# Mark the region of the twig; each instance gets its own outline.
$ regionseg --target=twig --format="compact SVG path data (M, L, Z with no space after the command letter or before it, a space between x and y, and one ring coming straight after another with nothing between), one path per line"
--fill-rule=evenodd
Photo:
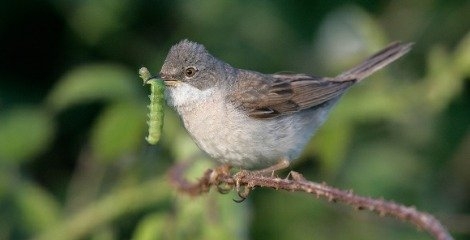
M402 221L407 221L422 229L438 240L452 240L452 237L441 223L434 217L427 213L418 211L413 207L409 207L389 201L359 196L350 191L341 190L327 185L308 181L300 174L296 172L291 172L292 179L283 179L273 176L269 177L258 174L242 174L242 177L232 176L229 171L217 169L208 169L199 181L191 183L184 178L185 171L188 166L185 164L180 164L175 166L170 170L169 175L170 181L178 190L193 196L208 192L212 186L221 186L233 188L238 187L242 187L248 190L252 190L256 187L267 187L276 189L280 189L293 192L293 191L310 193L318 198L324 198L331 202L340 202L353 207L359 210L368 210L377 213L381 216L392 216Z

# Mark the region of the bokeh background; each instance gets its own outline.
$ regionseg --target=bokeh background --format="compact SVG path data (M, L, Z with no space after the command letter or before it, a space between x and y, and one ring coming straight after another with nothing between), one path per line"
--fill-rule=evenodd
M203 43L210 52L234 66L264 72L291 71L333 76L395 40L415 42L413 50L402 59L350 90L332 112L328 121L313 139L304 153L291 167L313 181L323 182L367 196L392 200L432 213L446 225L456 239L470 239L470 2L462 0L258 1L202 0L192 1L143 1L117 0L33 1L1 1L0 17L0 239L133 239L137 240L158 239L431 239L427 234L399 221L317 199L302 193L293 193L257 188L242 204L234 203L235 194L222 195L214 191L200 197L191 198L176 192L168 183L166 173L173 164L184 161L194 161L187 178L195 179L214 164L203 155L189 138L174 112L166 108L164 131L160 144L150 147L145 141L148 86L143 87L137 73L139 67L146 66L154 73L158 72L171 45L186 38Z

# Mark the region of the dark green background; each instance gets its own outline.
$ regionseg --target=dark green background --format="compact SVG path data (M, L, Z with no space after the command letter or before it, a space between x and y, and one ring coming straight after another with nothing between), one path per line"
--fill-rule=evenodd
M292 71L334 76L395 40L415 42L413 50L402 59L352 89L332 112L329 120L313 139L300 159L293 163L292 169L302 173L310 180L327 183L362 195L393 200L433 214L445 224L456 239L470 239L470 38L469 1L398 0L392 1L234 1L225 0L181 1L153 1L109 0L51 1L2 1L0 12L0 239L239 239L430 239L427 234L397 220L316 199L301 193L289 193L267 189L256 189L243 204L232 203L235 194L221 195L214 191L204 196L193 198L177 193L168 183L166 173L173 163L184 161L196 161L187 176L195 180L205 169L215 166L192 143L175 114L167 108L163 136L158 146L150 146L144 141L148 87L142 87L136 70L145 65L154 73L158 72L170 47L183 38L203 43L210 52L234 66L263 72Z

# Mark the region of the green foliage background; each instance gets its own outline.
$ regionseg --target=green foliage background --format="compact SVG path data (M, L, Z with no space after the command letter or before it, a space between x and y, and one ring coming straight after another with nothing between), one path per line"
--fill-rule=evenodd
M167 108L163 136L158 146L148 146L145 141L148 87L143 87L137 69L145 64L152 72L158 72L170 46L185 38L203 43L211 53L235 66L268 73L285 70L332 76L348 68L394 40L416 42L410 54L351 90L336 107L327 122L292 168L312 180L355 191L359 194L393 200L435 214L450 230L456 239L470 239L470 40L469 1L428 0L336 1L242 1L220 0L174 1L86 0L78 1L3 1L0 14L0 239L132 239L136 240L159 239L430 239L427 235L404 223L319 200L304 194L257 188L243 204L232 203L233 194L221 195L215 191L195 199L176 193L167 182L166 172L172 164L181 161L195 161L188 178L194 179L214 164L203 155L189 138L175 114Z

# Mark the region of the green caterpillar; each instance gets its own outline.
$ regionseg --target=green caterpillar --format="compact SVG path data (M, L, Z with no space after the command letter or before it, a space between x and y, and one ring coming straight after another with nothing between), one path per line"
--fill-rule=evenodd
M163 81L154 77L153 78L147 68L143 67L139 69L139 74L145 84L150 84L151 88L151 93L149 96L150 100L150 104L148 106L149 111L147 125L148 123L148 136L145 138L148 143L154 145L158 142L160 138L163 125L164 111L163 107L164 101L164 89L165 87Z

